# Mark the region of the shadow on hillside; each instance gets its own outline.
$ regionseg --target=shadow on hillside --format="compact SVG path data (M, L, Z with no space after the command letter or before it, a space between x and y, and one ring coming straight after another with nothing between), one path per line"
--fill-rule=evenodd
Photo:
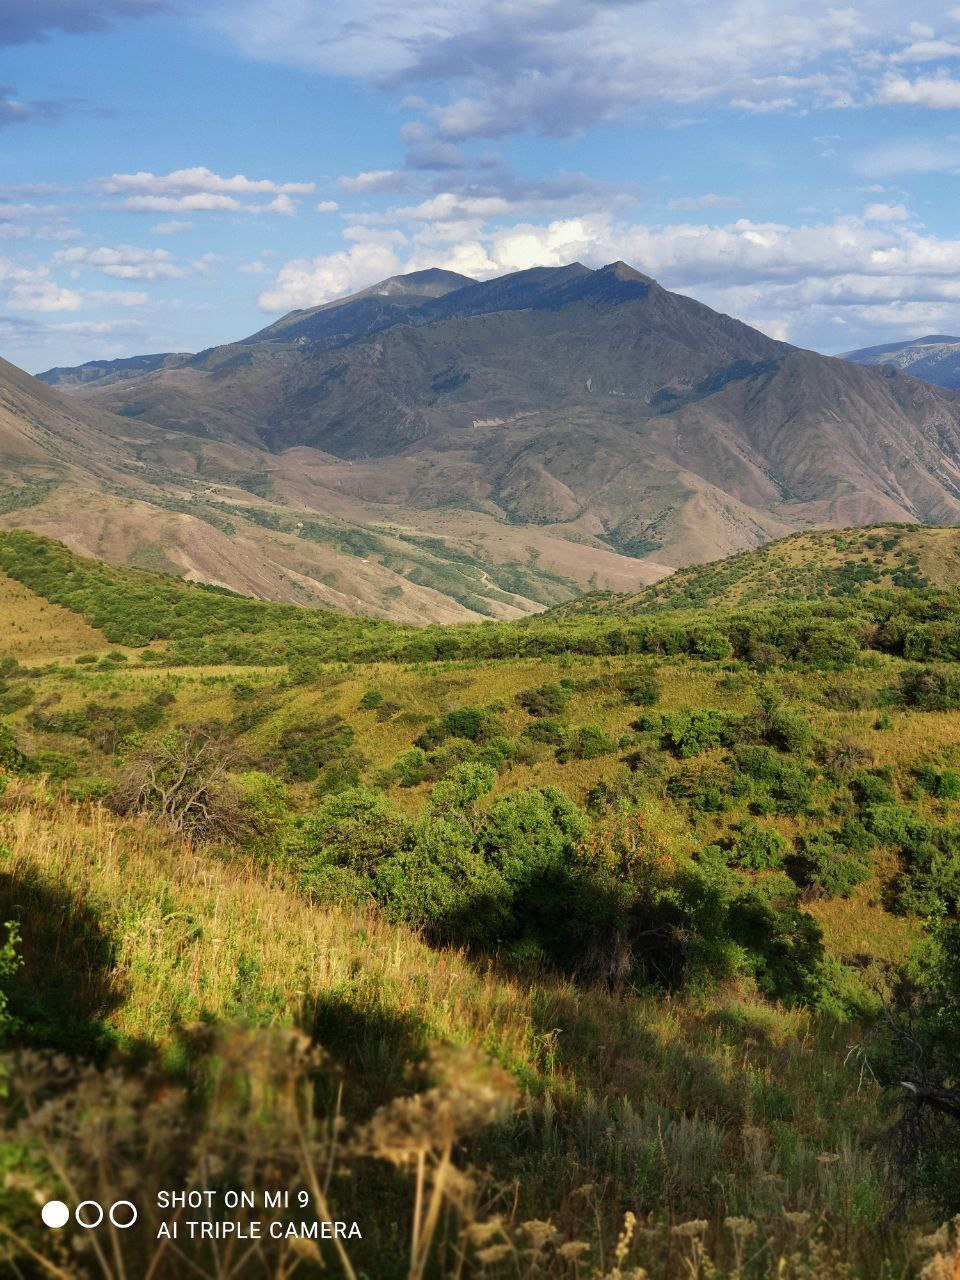
M327 1053L343 1074L345 1105L352 1116L368 1114L394 1097L411 1089L411 1074L425 1057L430 1038L424 1023L420 1019L375 1006L365 1008L333 993L324 993L308 1001L301 1019L301 1026Z
M92 1058L102 1057L110 1047L111 1037L105 1019L123 1000L123 992L113 977L114 944L96 913L65 890L31 877L18 879L0 872L0 925L15 921L22 939L16 950L22 963L15 974L7 980L8 1011L16 1021L12 1042Z

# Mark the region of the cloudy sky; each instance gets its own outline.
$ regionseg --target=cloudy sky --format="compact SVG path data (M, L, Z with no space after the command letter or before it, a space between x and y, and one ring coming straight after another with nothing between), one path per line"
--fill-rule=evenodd
M960 333L960 5L876 0L414 0L0 0L0 354L30 370L155 350L195 350L248 334L289 309L314 305L401 271L439 265L479 277L578 259L594 267L621 257L675 288L793 342L830 352L931 332Z

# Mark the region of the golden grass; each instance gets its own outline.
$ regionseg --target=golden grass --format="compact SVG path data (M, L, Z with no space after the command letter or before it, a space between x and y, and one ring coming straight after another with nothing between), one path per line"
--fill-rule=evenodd
M109 646L102 633L92 627L80 616L58 605L48 602L0 571L0 655L10 656L24 662L42 661L89 652L100 652Z
M103 1015L121 1042L175 1046L174 1028L202 1019L304 1027L347 1058L345 1106L403 1080L403 1066L438 1041L483 1049L511 1071L529 1098L508 1132L491 1134L478 1152L493 1163L519 1213L560 1222L571 1233L592 1230L595 1200L582 1198L583 1184L597 1183L606 1235L631 1205L702 1217L715 1212L754 1215L780 1231L786 1211L810 1216L819 1233L849 1254L881 1249L872 1237L884 1170L869 1136L879 1128L878 1091L847 1059L859 1031L803 1010L774 1007L733 986L708 998L666 998L585 988L548 971L521 977L459 951L431 949L412 933L370 912L314 906L287 887L280 873L259 871L251 862L223 860L162 836L145 823L118 820L96 806L77 809L35 786L13 781L0 803L4 911L21 919L24 957L41 999L51 963L69 968L78 958L32 951L31 911L44 910L43 935L69 937L73 920L95 917L110 943ZM795 1273L831 1277L828 1269Z
M715 1086L733 1102L758 1081L792 1083L804 1093L809 1038L814 1025L829 1057L850 1033L805 1011L776 1009L731 989L719 1002L626 998L576 985L551 973L524 980L504 972L492 961L474 962L462 951L430 948L408 929L390 924L377 913L312 904L291 890L279 872L259 869L248 861L225 861L164 837L144 822L118 820L96 805L79 810L22 782L12 782L2 802L0 842L9 849L2 866L8 880L21 886L39 882L55 891L66 920L85 906L94 910L114 944L110 988L118 1003L110 1019L120 1037L164 1042L174 1024L237 1015L238 977L252 956L259 962L259 988L248 1011L256 1020L289 1023L310 1019L312 1006L332 993L359 1006L386 1007L424 1027L430 1038L483 1044L511 1066L565 1087L615 1088L639 1100L654 1087L654 1064L643 1056L640 1044L675 1045L710 1056ZM731 1049L717 1021L718 1008L728 1006L747 1023L763 1022L764 1035ZM593 1048L579 1060L577 1048ZM816 1108L804 1116L816 1123Z

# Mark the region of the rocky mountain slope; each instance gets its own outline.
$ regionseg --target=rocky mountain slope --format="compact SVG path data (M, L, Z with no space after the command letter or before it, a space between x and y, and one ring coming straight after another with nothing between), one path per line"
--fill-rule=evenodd
M551 605L584 589L635 591L677 566L716 559L805 528L893 521L960 524L960 398L890 368L868 368L779 343L617 262L594 272L578 263L475 282L451 272L427 271L382 282L346 299L289 315L243 340L189 356L140 357L95 377L68 370L50 371L75 403L139 432L137 463L197 519L226 521L260 544L272 538L301 553L313 532L333 558L325 574L301 561L285 583L258 584L257 592L295 600L299 590L323 603L397 617L513 616Z
M845 353L842 358L863 365L885 365L894 367L930 382L953 390L960 389L960 338L946 335L930 335L921 338L871 347Z

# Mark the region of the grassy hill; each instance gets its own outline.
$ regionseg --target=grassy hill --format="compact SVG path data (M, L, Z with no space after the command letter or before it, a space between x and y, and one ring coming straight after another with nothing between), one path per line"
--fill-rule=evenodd
M794 534L759 548L702 565L688 566L639 593L623 594L595 592L553 609L555 616L571 616L581 613L632 615L667 610L699 609L720 610L749 605L765 606L806 601L841 600L868 593L903 588L953 588L960 584L960 529L893 524L856 529L820 530Z
M23 1274L81 1274L70 1238L38 1227L36 1204L74 1186L106 1202L130 1187L152 1231L116 1235L104 1275L275 1274L405 1277L625 1277L859 1278L920 1276L937 1247L953 1267L947 1241L916 1245L956 1208L952 1121L942 1116L913 1156L883 1136L909 1112L897 1083L908 1069L887 1029L910 967L914 1036L948 1035L954 1004L932 969L960 905L960 618L953 531L885 528L778 543L753 561L678 607L422 630L248 599L155 574L100 565L27 533L0 535L0 586L20 628L0 652L0 919L0 1035L7 1039L0 1164L16 1171L0 1189L3 1246ZM162 1213L144 1187L303 1188L305 1200L282 1217L357 1219L364 1235L340 1254L334 1241L238 1241L219 1255L208 1241L157 1242ZM194 807L167 804L179 771L190 777ZM876 1231L903 1193L906 1212Z

